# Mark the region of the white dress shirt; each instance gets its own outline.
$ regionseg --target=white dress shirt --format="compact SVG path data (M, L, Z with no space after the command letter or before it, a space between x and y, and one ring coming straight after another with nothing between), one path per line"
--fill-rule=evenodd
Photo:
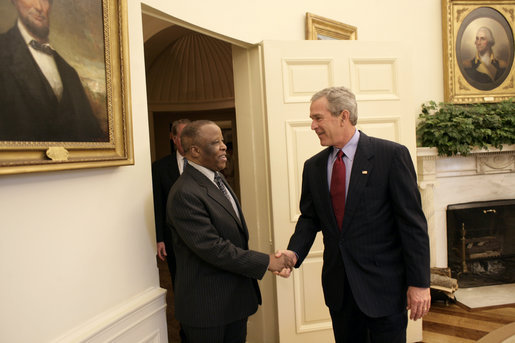
M203 174L219 189L214 179L215 179L215 172L205 167L188 160L188 164L189 164ZM228 200L230 201L235 213L240 221L241 219L239 213L238 208L234 199L231 193L227 189L227 194L229 195L229 199Z
M345 165L346 179L346 189L345 196L347 197L352 167L360 136L360 132L356 129L354 134L347 144L341 149L344 152L343 161ZM333 146L333 150L330 155L328 159L327 166L327 170L328 186L330 190L332 174L333 165L336 159L339 149Z

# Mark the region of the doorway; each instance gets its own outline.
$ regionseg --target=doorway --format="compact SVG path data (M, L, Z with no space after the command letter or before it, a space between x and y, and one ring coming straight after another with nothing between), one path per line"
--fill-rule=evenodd
M145 65L147 80L147 90L151 162L156 161L170 154L174 148L170 136L171 125L173 121L184 118L192 121L203 119L214 121L222 130L228 154L228 165L222 172L238 197L240 197L240 191L236 121L231 45L228 43L151 16L143 14ZM179 325L174 316L173 293L170 273L166 262L156 258L159 271L160 287L167 290L167 312L168 342L180 342Z

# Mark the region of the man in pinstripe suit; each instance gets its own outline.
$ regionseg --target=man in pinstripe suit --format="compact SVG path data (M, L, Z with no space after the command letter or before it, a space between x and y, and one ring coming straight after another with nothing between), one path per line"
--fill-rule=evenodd
M288 246L288 251L281 251L294 259L298 268L308 253L318 231L322 231L324 239L324 263L322 271L322 282L326 304L329 308L336 342L352 342L394 343L406 341L407 309L411 310L410 317L416 320L427 314L430 306L430 292L429 243L426 220L422 211L415 172L410 155L406 147L396 143L368 136L356 129L357 117L357 105L354 94L344 87L331 87L318 92L312 97L310 109L311 127L319 137L321 145L329 147L307 160L304 165L300 208L301 214ZM338 185L330 183L332 179L340 179L343 188L337 194ZM285 270L281 275L289 276L289 270Z
M175 306L176 316L190 343L244 343L246 339L247 317L256 312L261 300L257 279L261 279L268 269L275 272L293 267L293 261L286 255L277 257L248 249L249 233L237 197L219 173L226 165L226 148L220 128L215 123L208 121L196 121L187 125L182 131L181 140L188 162L183 172L170 191L167 206L167 221L173 232L173 242L177 265L175 291Z

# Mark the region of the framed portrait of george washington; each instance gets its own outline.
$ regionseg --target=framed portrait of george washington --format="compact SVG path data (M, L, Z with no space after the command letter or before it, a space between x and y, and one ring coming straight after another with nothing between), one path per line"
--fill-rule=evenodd
M133 164L132 127L130 111L127 16L126 0L91 0L73 1L51 0L0 0L0 174L7 174L113 166Z
M442 5L444 81L445 101L456 103L498 102L515 96L514 46L514 34L513 25L515 17L515 0L480 1L476 0L442 0Z

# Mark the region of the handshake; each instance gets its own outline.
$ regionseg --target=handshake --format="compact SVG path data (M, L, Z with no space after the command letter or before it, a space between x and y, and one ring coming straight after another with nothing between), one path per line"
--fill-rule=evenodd
M270 254L270 261L268 269L275 274L285 278L289 277L297 261L297 255L293 251L287 250L279 250L274 254Z

